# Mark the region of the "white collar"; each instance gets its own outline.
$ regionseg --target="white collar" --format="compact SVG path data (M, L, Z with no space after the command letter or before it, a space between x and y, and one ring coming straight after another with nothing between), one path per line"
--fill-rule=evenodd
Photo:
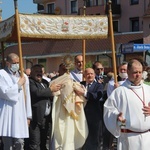
M135 86L132 82L127 79L126 82L125 82L128 88L137 89L142 87L143 85L143 81L141 80L140 84L137 86Z

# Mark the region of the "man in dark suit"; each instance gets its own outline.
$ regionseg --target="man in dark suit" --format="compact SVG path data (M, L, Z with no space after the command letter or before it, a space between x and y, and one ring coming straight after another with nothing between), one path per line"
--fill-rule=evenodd
M103 84L103 85L105 89L106 82L107 84L109 80L107 76L107 75L104 74L104 68L102 63L98 61L95 61L93 64L92 68L93 68L96 75L95 78L96 81Z
M104 68L103 64L99 61L95 61L93 64L92 68L93 68L96 75L95 78L96 81L103 84L103 96L100 100L100 106L103 114L103 106L103 105L105 101L107 98L107 86L109 79L107 76L107 75L104 74ZM106 128L103 121L103 115L101 117L100 127L101 129L99 135L100 136L99 139L101 141L103 141L103 144L107 143L107 139L106 141L104 141L104 137L105 137L104 133L106 129Z
M85 68L84 75L85 81L81 82L81 84L85 86L85 90L84 93L81 91L76 91L78 95L83 95L86 97L87 101L87 103L84 110L85 110L85 113L88 125L89 130L89 134L84 146L83 145L83 150L98 150L100 145L99 136L99 127L100 120L102 113L100 107L99 100L102 96L103 92L103 86L102 84L95 81L95 74L93 69L91 68L87 68L86 70Z
M50 97L53 96L53 92L60 90L61 85L53 84L50 87L48 81L44 80L42 77L42 66L38 64L36 65L35 65L31 68L31 72L29 80L30 82L30 92L31 96L32 112L32 118L29 129L30 133L29 140L29 150L44 150L48 149L46 147L47 134L49 127L50 116L51 106Z

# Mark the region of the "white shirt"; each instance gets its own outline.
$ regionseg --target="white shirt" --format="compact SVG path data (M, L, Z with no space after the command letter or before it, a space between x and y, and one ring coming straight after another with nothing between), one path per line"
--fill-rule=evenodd
M115 83L113 78L108 82L107 87L107 96L109 97L114 89L114 85ZM120 84L118 85L121 85L126 81L125 80L117 82Z
M51 79L43 75L42 78L48 81L49 83L51 80Z

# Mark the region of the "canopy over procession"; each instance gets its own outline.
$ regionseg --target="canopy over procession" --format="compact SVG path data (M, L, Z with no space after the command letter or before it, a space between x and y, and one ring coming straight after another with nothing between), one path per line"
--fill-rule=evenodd
M108 32L108 20L107 16L56 16L32 14L19 14L19 23L20 21L19 28L20 34L22 42L27 41L41 40L56 39L92 39L103 38L107 38ZM16 25L16 23L15 16L13 16L4 21L0 22L0 41L3 42L7 41L10 42L17 42Z

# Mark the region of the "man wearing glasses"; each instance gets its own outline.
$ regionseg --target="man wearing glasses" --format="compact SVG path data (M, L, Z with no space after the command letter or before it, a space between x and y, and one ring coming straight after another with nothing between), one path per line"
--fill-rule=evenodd
M96 81L103 84L104 88L105 86L105 85L108 81L108 79L106 75L104 75L104 68L102 64L102 63L99 62L99 61L95 61L97 62L94 62L93 67L94 70L96 75L95 78Z
M105 126L103 120L103 105L105 101L107 98L107 94L106 87L105 87L108 82L109 79L108 78L105 74L104 76L104 68L101 62L97 61L95 61L93 65L93 68L95 72L95 80L98 82L103 84L103 95L101 99L99 101L99 106L101 111L100 115L100 119L101 119L99 123L100 129L99 136L99 140L100 142L103 141L103 147L107 147L106 146L104 146L108 144L104 141L103 140L104 136L105 137L104 133L105 129Z

